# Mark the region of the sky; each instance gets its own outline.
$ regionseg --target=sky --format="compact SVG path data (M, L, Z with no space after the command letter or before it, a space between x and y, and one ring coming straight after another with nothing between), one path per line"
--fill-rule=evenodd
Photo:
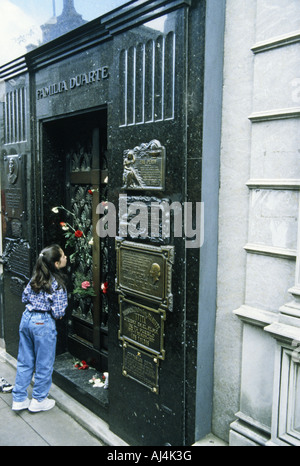
M26 45L31 44L38 44L42 37L40 26L50 19L53 15L53 2L55 5L55 12L57 17L61 14L64 0L0 0L0 66L26 53ZM74 0L74 4L77 11L85 20L89 21L119 6L128 2L128 0Z

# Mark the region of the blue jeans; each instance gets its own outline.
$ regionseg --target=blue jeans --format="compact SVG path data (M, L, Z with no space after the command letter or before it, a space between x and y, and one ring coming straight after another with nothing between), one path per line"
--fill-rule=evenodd
M55 358L56 344L57 334L55 321L49 312L31 312L25 309L21 321L19 331L20 336L16 379L13 391L13 400L17 402L22 402L28 397L27 389L32 379L33 373L35 370L35 377L32 397L39 401L41 401L47 397L52 381L53 366Z

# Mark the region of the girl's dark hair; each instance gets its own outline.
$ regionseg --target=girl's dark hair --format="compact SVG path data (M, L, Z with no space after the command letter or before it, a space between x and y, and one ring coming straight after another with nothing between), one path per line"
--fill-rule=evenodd
M56 244L50 246L43 249L39 255L34 269L32 278L30 283L33 290L37 293L41 291L45 291L50 294L52 293L52 283L54 277L58 284L58 288L66 289L66 282L64 274L60 270L56 268L55 263L60 261L62 253L62 250L60 246Z

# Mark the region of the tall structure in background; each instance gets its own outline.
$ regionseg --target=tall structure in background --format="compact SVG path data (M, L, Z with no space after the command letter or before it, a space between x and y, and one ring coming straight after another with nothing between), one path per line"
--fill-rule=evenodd
M63 10L61 15L57 17L56 15L55 0L53 0L53 16L43 25L41 27L43 35L43 39L42 42L45 43L50 41L80 26L86 23L86 22L82 17L76 10L74 4L74 0L64 0L63 5Z

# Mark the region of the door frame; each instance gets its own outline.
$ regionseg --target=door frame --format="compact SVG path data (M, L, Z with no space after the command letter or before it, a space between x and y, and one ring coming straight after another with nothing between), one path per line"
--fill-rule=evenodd
M74 118L75 123L80 125L79 120L85 120L92 119L93 115L97 116L101 115L98 121L99 134L101 131L100 125L106 134L106 144L108 135L107 132L107 104L102 106L85 109L71 113L49 117L38 121L38 132L39 138L38 145L40 152L39 162L36 171L37 180L40 184L40 193L37 197L41 196L41 207L38 211L37 225L42 225L39 228L40 233L38 237L39 242L38 247L39 250L45 246L47 235L45 225L45 220L48 214L46 210L46 202L49 202L43 200L46 191L45 187L48 185L48 192L50 188L45 171L47 157L56 136L60 137L58 133L64 131L64 125L66 125ZM93 334L94 341L98 330L98 345L93 341L93 347L89 348L92 354L89 358L93 361L99 359L96 369L104 371L107 370L108 362L108 347L106 352L101 345L100 340L101 327L100 322L94 323ZM64 350L72 352L71 344L69 340L70 331L68 321L72 316L68 314L71 310L68 310L67 315L63 322L58 322L57 325L60 340L58 342L58 354L61 354ZM99 178L99 188L101 184L101 172L97 173L86 172L90 177L91 187L95 186L96 181L95 176ZM71 172L67 175L65 161L63 161L64 171L60 181L64 184L71 182ZM92 199L93 205L92 209L94 216L99 199L100 193L95 192ZM65 205L67 198L66 193L61 199L57 199L57 205ZM94 248L93 255L100 253L100 237L98 247ZM95 239L96 231L96 221L93 227L93 236ZM83 346L83 355L82 359L89 359L85 352ZM65 239L61 234L61 239L56 241L64 244ZM94 285L100 287L100 277L98 282ZM100 304L101 297L98 296L98 304ZM107 333L102 337L107 340ZM50 207L48 204L47 209L50 213ZM95 118L95 128L96 128L97 118ZM100 124L105 120L105 126ZM52 164L55 165L55 159ZM76 175L74 178L76 183ZM63 143L60 146L62 149ZM52 134L46 134L47 132Z

